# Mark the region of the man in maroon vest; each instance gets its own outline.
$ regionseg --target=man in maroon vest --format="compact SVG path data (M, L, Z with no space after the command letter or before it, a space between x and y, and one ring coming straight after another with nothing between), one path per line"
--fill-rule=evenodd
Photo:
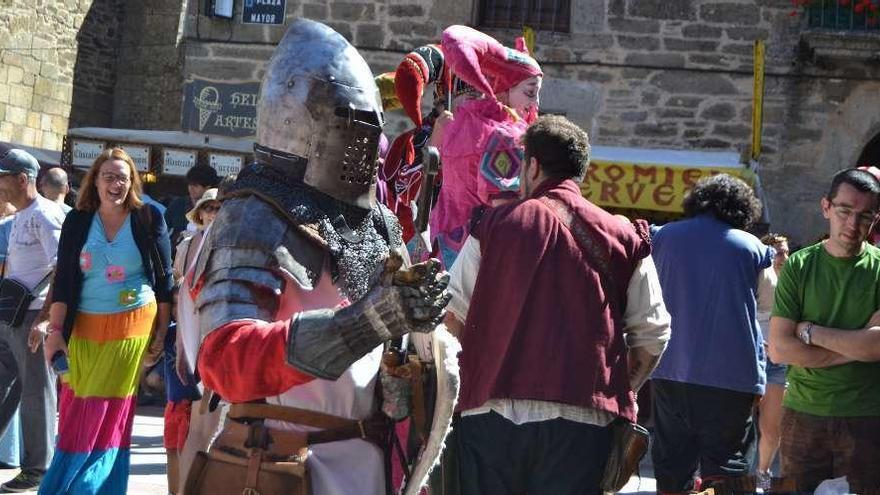
M635 393L655 367L669 337L669 317L662 300L645 224L637 226L624 222L585 200L578 189L590 158L587 134L562 116L546 116L534 123L524 135L525 157L521 179L524 200L475 213L470 233L452 270L449 325L462 341L460 410L463 416L457 428L462 494L597 494L611 444L610 424L615 418L636 419Z

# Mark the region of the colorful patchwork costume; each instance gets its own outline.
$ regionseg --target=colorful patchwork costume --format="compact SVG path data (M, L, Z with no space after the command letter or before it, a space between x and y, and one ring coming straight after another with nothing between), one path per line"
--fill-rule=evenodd
M495 200L516 199L519 195L519 180L522 158L522 148L518 141L536 115L521 117L495 97L526 79L543 74L536 61L525 53L505 47L488 35L464 26L452 26L444 31L441 44L446 61L452 72L484 95L483 99L467 101L455 109L454 119L445 129L441 150L443 182L437 203L431 214L430 225L432 239L443 263L448 268L453 263L465 240L468 221L474 207L491 204Z

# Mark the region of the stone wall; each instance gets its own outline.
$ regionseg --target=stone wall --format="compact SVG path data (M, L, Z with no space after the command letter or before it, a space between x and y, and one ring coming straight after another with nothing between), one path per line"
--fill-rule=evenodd
M181 123L182 89L184 56L181 40L184 5L205 3L197 0L188 1L176 0L142 0L125 2L124 19L113 103L113 127L122 128L172 130L180 129Z
M759 167L773 229L787 231L800 242L819 236L825 227L816 204L834 170L854 164L863 148L880 130L880 104L880 69L863 58L877 53L876 36L844 43L839 35L818 35L806 31L803 18L791 15L791 0L572 0L571 33L538 32L536 56L546 73L541 107L547 112L564 113L590 131L593 143L608 145L747 152L750 146L753 51L754 39L767 40L767 68L762 153ZM302 16L324 21L355 43L376 73L394 69L406 51L426 43L436 42L443 28L454 23L474 24L478 0L288 1L286 23ZM200 16L201 2L189 2L184 30L186 49L184 76L222 80L259 80L268 57L285 30L282 26L242 25L240 10L231 21ZM388 133L394 135L410 125L402 114L390 113ZM488 32L509 45L519 33L513 30L493 30Z
M59 150L70 121L85 125L109 125L111 121L110 104L114 90L116 49L120 35L119 27L121 12L118 0L27 0L0 0L0 140Z

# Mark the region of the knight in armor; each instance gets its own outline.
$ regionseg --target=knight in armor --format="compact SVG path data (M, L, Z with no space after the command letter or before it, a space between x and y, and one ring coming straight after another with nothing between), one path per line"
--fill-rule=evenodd
M381 440L387 433L387 419L378 416L377 386L384 343L411 332L430 333L445 314L447 276L436 261L400 268L406 256L399 225L390 210L376 203L377 150L383 122L376 84L367 63L341 35L317 21L299 20L291 25L272 57L263 80L257 112L256 161L241 172L212 227L195 267L193 288L202 336L197 365L204 384L231 403L227 424L209 452L197 460L189 474L186 493L312 493L316 495L381 494L387 490ZM298 484L290 477L298 474L303 480Z
M443 180L436 207L431 211L430 228L432 241L445 267L451 267L467 235L467 225L473 209L480 206L489 206L519 198L519 177L523 159L520 139L528 126L537 118L539 97L543 74L537 62L526 53L523 39L517 40L517 50L505 47L492 37L468 27L457 25L444 30L441 45L445 61L452 73L482 94L483 98L469 100L456 107L452 121L445 125L440 146Z

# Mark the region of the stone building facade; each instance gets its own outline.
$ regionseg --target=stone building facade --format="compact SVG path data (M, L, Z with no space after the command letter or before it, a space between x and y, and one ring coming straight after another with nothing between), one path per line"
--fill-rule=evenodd
M27 0L2 0L0 4L0 141L9 141L32 146L59 150L70 121L108 125L115 84L115 60L121 14L114 0L77 1ZM81 109L89 109L87 117L78 118Z
M747 154L750 148L753 78L753 49L756 38L766 41L766 72L762 153L758 165L772 228L792 234L799 243L820 236L825 226L817 205L831 174L842 167L860 165L871 157L880 155L880 66L880 35L872 33L827 32L808 28L803 15L793 15L790 0L571 0L569 33L537 31L536 56L546 73L542 102L543 111L563 113L591 131L591 142L606 145L693 150L730 150ZM444 27L457 23L478 25L480 0L402 0L350 1L287 1L287 19L305 16L328 23L359 47L376 73L393 69L407 50L437 40ZM242 25L238 11L233 20L207 18L192 1L187 12L184 76L258 81L266 59L285 30L280 26ZM518 30L485 30L510 45ZM391 135L406 128L406 120L392 115Z
M757 162L773 229L791 233L800 242L822 235L824 224L817 205L831 174L838 169L880 159L880 35L811 29L802 15L791 16L791 0L570 0L569 32L537 31L536 56L547 74L541 100L544 112L564 113L590 131L592 143L617 146L748 152L750 145L754 39L766 40L767 54L762 154ZM0 118L0 137L57 149L68 115L72 126L86 124L133 128L180 129L185 85L194 79L238 84L259 81L274 47L284 33L285 25L258 25L242 23L243 0L235 0L233 19L209 17L203 0L93 0L37 1L46 8L30 8L23 0L0 0ZM393 70L407 51L436 40L448 24L479 25L481 0L286 0L285 24L301 16L329 24L355 44L376 73ZM510 45L519 30L483 29ZM405 117L391 113L389 135L406 129ZM64 29L42 29L53 23L52 9L67 15ZM35 48L24 52L9 50L7 46ZM58 47L53 55L39 48ZM91 112L75 111L86 105ZM9 104L15 89L15 105Z

